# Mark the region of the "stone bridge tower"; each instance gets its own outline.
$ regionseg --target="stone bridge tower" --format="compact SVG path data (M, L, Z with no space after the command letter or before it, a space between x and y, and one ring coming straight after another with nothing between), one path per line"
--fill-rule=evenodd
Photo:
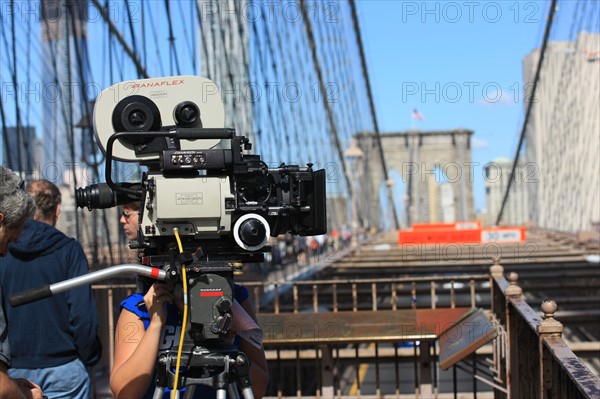
M404 132L380 134L388 172L394 169L401 178L405 188L404 198L395 198L395 203L402 203L401 224L404 229L415 223L468 221L475 220L473 193L473 181L474 165L471 159L470 139L474 132L470 130L460 129L445 131L424 131L412 130ZM383 175L379 162L366 162L364 182L372 196L359 206L372 225L380 225L379 216L371 213L367 210L380 209L379 198ZM376 139L374 133L361 133L356 136L357 144L368 156L376 157Z

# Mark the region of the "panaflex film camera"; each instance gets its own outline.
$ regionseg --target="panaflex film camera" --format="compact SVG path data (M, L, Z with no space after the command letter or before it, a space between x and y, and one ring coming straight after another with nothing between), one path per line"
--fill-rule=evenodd
M173 241L172 230L176 226L188 248L200 243L205 254L226 254L243 257L263 249L271 236L287 233L306 236L324 234L326 230L325 170L312 171L312 166L284 165L271 168L256 155L250 154L251 144L246 137L237 135L234 129L224 128L224 108L216 83L204 78L193 76L175 76L122 82L109 87L100 94L94 109L94 125L97 142L106 157L106 182L78 189L76 193L77 206L92 209L107 208L137 200L141 201L138 241L129 244L134 248L160 247L165 241ZM137 163L147 167L141 182L131 183L114 182L112 175L112 160Z

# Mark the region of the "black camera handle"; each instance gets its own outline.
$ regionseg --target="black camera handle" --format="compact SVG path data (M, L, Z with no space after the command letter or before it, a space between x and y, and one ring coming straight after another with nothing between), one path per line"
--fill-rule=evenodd
M140 191L131 189L117 185L112 179L112 162L113 158L112 154L114 142L119 139L134 138L139 138L141 134L145 138L156 138L160 137L169 138L174 138L186 140L207 139L231 139L235 137L235 129L229 128L176 128L166 131L129 132L118 132L111 135L108 140L106 145L105 168L105 180L109 187L116 192L120 192L127 195L139 196Z
M164 270L153 267L133 264L124 264L114 266L53 284L48 284L10 295L9 302L11 306L16 307L49 297L69 290L80 286L90 284L113 277L128 274L135 274L152 278L157 280L164 281L171 279L173 275Z

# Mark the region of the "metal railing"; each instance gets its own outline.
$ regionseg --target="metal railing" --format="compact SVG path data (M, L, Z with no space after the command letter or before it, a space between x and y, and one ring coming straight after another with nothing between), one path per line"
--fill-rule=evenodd
M272 345L266 336L265 348L271 374L268 395L272 397L322 398L369 397L428 397L447 398L458 397L458 393L477 398L599 398L600 392L598 380L569 348L561 336L562 326L553 317L555 306L549 302L543 305L545 314L543 318L522 299L522 291L517 285L517 274L511 273L507 282L502 268L497 261L488 274L448 276L299 281L251 282L244 283L251 293L251 299L259 315L276 315L284 320L305 315L308 319L322 317L330 322L307 324L316 338L311 344L298 344L299 324L286 324L289 341ZM339 342L340 325L335 322L348 315L359 316L423 309L436 309L442 312L452 309L475 307L490 309L488 313L498 332L497 338L445 372L439 366L440 349L435 339L417 340L409 336L393 341L379 340L374 327L372 337ZM112 363L115 318L118 314L118 305L134 288L133 284L105 285L93 286L101 310L102 330L105 351L102 363L96 368L106 375ZM106 376L97 381L97 397L107 397Z
M533 310L523 298L521 288L517 285L518 275L513 272L508 274L508 282L503 275L503 268L497 263L491 269L493 297L492 311L507 333L507 348L506 355L500 363L502 369L500 374L505 377L508 389L506 394L496 392L498 398L588 398L600 398L600 381L572 351L562 337L563 325L553 318L557 307L555 301L547 300L542 305L543 317Z

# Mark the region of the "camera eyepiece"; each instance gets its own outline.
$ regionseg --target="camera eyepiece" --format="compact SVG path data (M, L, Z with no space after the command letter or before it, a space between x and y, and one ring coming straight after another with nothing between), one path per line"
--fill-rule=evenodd
M106 183L101 183L97 184L93 184L89 186L75 189L75 197L76 205L81 208L96 209L105 209L135 201L139 199L113 191ZM135 183L122 183L118 185L128 188L137 188L139 185Z
M155 131L160 129L162 125L161 121L160 112L156 104L150 99L146 97L138 95L133 95L125 98L118 103L113 112L112 119L113 127L116 132L140 132ZM141 144L145 143L149 140L140 135L140 137L123 139L122 140L130 144Z
M233 230L235 242L242 248L249 251L255 251L260 249L267 244L270 233L270 228L268 222L261 216L257 214L252 213L241 216L236 222Z
M187 128L198 127L202 127L202 123L200 117L200 110L197 105L193 102L189 101L185 101L178 104L174 110L174 119L177 125L177 126Z

